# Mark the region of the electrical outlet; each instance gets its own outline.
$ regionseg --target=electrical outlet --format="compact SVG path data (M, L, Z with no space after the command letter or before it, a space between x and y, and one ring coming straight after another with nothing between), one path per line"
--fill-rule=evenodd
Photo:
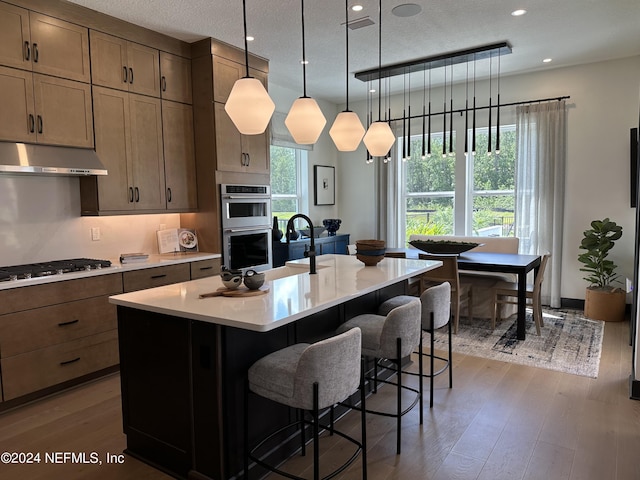
M101 239L101 235L100 228L98 227L92 227L91 230L91 237L92 241L98 241Z

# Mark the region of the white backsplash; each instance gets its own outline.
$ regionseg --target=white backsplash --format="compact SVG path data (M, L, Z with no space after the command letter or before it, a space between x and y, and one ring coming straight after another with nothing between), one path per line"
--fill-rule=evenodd
M86 257L115 260L122 253L135 252L158 253L156 231L162 223L168 228L180 227L180 214L133 215L94 217L80 217L80 198L78 177L14 176L0 175L0 265L10 265L68 258ZM99 228L101 240L92 241L91 230L94 226Z

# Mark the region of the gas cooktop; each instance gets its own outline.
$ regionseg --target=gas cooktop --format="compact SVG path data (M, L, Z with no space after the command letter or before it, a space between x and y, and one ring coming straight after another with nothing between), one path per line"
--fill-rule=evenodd
M0 281L13 281L32 278L54 275L80 271L86 271L104 268L111 266L111 262L107 260L81 258L77 259L60 260L31 264L0 267Z

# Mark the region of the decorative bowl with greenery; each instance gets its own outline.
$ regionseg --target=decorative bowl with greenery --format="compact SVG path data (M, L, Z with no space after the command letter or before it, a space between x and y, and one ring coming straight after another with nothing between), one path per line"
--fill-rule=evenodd
M585 265L579 270L588 273L583 279L590 283L590 289L611 290L615 288L610 284L618 278L616 271L617 265L611 260L607 259L608 254L613 247L616 241L622 237L622 228L608 218L601 220L592 220L590 229L584 231L584 235L579 248L586 251L578 256L578 260Z

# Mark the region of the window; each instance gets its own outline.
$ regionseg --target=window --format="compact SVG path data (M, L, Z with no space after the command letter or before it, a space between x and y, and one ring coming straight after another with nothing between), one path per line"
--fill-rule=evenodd
M515 196L515 125L500 126L500 154L487 155L488 132L486 128L476 130L476 155L463 156L464 145L459 145L454 131L453 144L458 153L453 156L442 154L442 132L432 134L431 157L421 158L422 135L411 137L411 158L402 164L398 191L400 198L400 225L404 225L403 231L399 232L400 245L405 244L411 234L443 235L462 234L470 236L513 236ZM468 130L468 145L471 146L472 131ZM463 169L456 165L456 161L463 161ZM495 126L491 131L495 143ZM400 138L397 143L402 151ZM465 142L462 136L459 143Z
M302 205L301 182L302 160L306 158L306 151L293 148L277 146L272 145L270 149L272 210L272 214L278 217L279 226L283 232L286 228L286 224L289 218L297 212L301 210Z

